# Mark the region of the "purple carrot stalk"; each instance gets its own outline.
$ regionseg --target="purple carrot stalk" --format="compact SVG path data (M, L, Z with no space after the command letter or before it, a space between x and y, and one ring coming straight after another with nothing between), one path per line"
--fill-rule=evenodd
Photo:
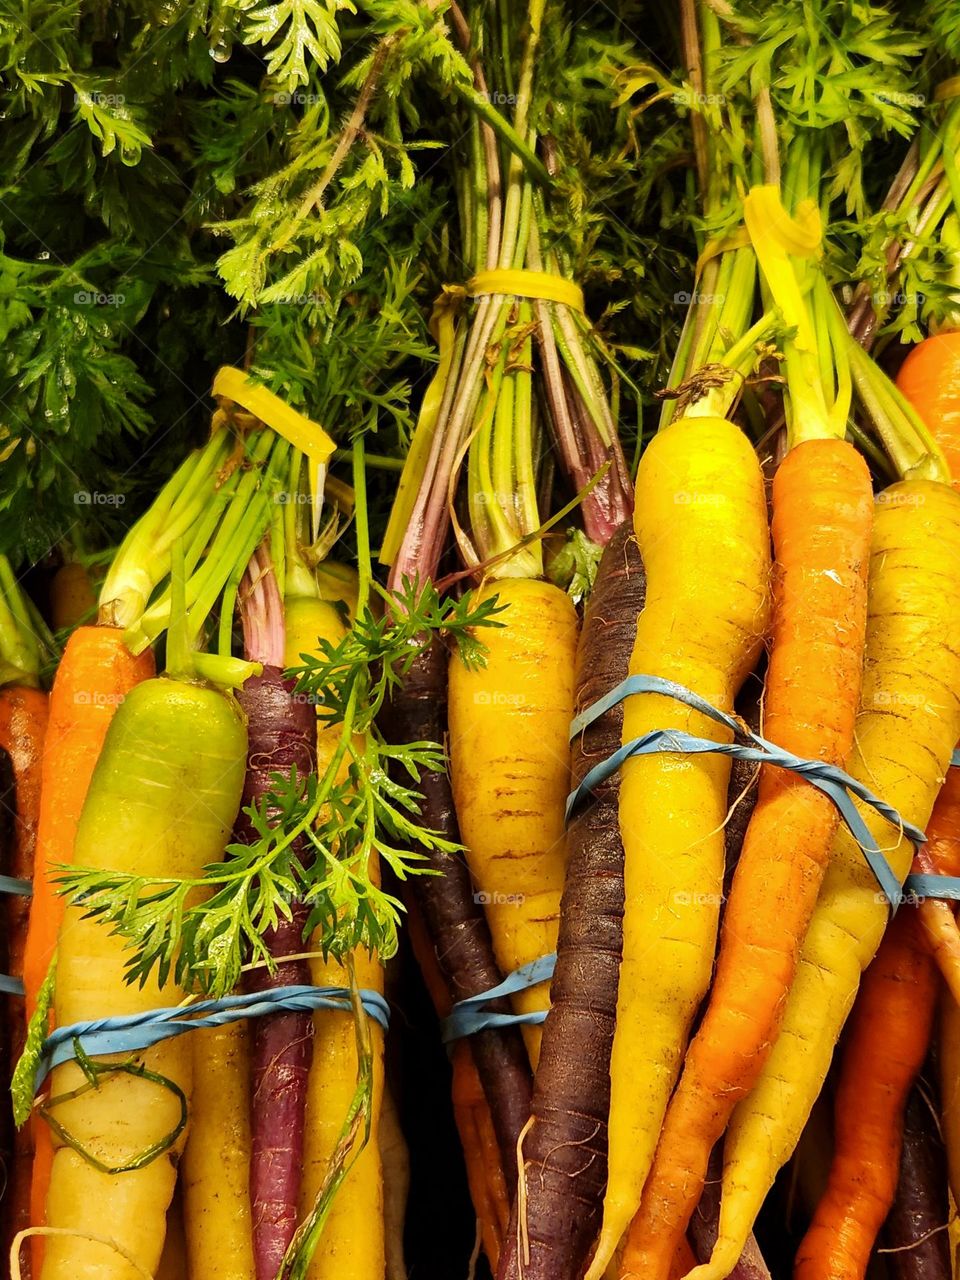
M598 1230L607 1172L607 1130L610 1092L609 1067L616 1013L623 916L623 852L619 824L619 775L615 775L597 788L593 799L572 819L568 831L568 866L562 902L557 963L534 1086L533 1123L522 1142L526 1237L529 1243L529 1260L519 1258L517 1197L498 1270L500 1280L578 1280ZM581 712L625 678L646 586L638 549L629 522L616 531L602 557L584 621L578 653L576 705ZM621 703L595 722L573 743L572 780L577 785L592 767L620 747L623 712Z
M418 906L452 1002L483 993L502 982L483 908L477 901L469 871L462 855L427 851L425 864L438 875L411 877L407 885ZM508 1188L516 1181L516 1143L530 1113L531 1084L529 1062L520 1032L515 1028L483 1031L471 1037L470 1046L490 1110ZM394 742L423 741L444 742L447 728L447 651L437 639L416 658L401 687L394 691L391 703L386 704L381 720L385 735ZM424 773L420 781L422 823L457 844L460 836L448 773ZM505 999L490 1005L495 1011L511 1013L510 1001Z
M718 1235L722 1173L721 1142L712 1153L706 1181L699 1205L691 1219L688 1230L689 1241L699 1262L703 1264L709 1261ZM755 1239L751 1234L736 1266L730 1274L729 1280L772 1280Z
M883 1229L881 1253L884 1259L890 1280L950 1280L952 1274L949 1232L946 1227L949 1216L945 1152L937 1123L926 1100L916 1086L911 1092L905 1112L900 1172L896 1198Z
M303 1136L307 1081L312 1054L313 1021L310 1014L280 1012L252 1021L251 1108L252 1143L250 1176L256 1280L274 1280L295 1231L303 1156ZM241 614L246 658L263 663L262 675L248 679L237 697L248 719L249 748L242 806L260 805L275 785L274 775L288 775L293 766L302 779L316 770L316 711L307 700L293 698L294 682L283 677L284 634L283 607L268 551L262 546L250 561L241 592ZM260 992L283 986L311 983L308 962L283 958L301 953L309 909L303 902L294 902L288 919L263 932L264 947L277 962L272 972L264 966L250 970L245 979L246 991ZM242 810L233 832L238 843L253 843L258 837L250 819Z

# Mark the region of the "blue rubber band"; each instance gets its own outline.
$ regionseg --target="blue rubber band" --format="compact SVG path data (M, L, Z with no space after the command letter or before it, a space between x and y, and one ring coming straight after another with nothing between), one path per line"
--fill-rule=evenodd
M34 1088L36 1094L51 1069L77 1058L77 1044L90 1057L143 1050L163 1041L195 1030L212 1028L279 1012L310 1012L317 1009L352 1010L348 988L292 985L259 992L231 995L219 999L72 1024L56 1028L46 1039L39 1059ZM363 988L359 993L364 1010L386 1031L389 1024L389 1007L383 995Z
M16 896L30 897L34 893L31 880L0 875L0 894L5 894Z
M871 793L863 784L830 763L797 757L749 730L732 716L716 708L699 695L677 683L655 676L631 675L574 719L571 725L571 739L623 699L639 692L667 696L682 702L728 728L736 736L753 744L719 743L677 730L656 730L626 743L609 757L589 771L578 787L569 795L566 808L567 821L586 796L633 757L664 752L677 752L687 754L715 753L750 762L777 766L798 774L832 800L862 852L894 913L902 900L902 884L874 840L851 797L851 792L898 828L914 845L926 842L924 832L903 820L894 808Z
M950 763L951 767L960 767L960 749L956 749L952 754Z
M0 974L0 994L12 995L21 997L25 995L25 987L22 979L3 974Z
M486 1029L541 1024L547 1017L547 1010L532 1011L525 1013L505 1013L490 1011L485 1007L488 1003L530 988L551 979L558 955L554 952L520 966L498 985L490 990L457 1002L442 1023L442 1039L445 1044Z

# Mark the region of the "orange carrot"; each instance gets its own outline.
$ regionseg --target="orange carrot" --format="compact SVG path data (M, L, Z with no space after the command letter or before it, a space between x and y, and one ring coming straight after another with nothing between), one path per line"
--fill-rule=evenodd
M8 874L23 879L32 879L40 800L42 755L48 717L48 700L45 692L20 685L11 685L0 691L0 747L9 754L14 780L14 835L12 864L6 870ZM29 1225L30 1168L33 1156L32 1138L29 1126L18 1131L14 1140L13 1165L4 1197L4 1240L8 1243L16 1233ZM6 899L4 914L9 975L21 977L30 899L11 895ZM11 995L5 1002L11 1067L22 1051L26 1028L22 998Z
M456 1041L452 1055L452 1096L454 1116L464 1156L469 1190L480 1230L482 1244L492 1272L496 1273L504 1236L509 1224L510 1206L507 1185L501 1161L500 1148L487 1099L468 1041L463 1039ZM415 900L411 897L407 904L408 911L407 926L412 948L438 1016L442 1018L449 1013L451 1003L447 985L440 970L432 942Z
M955 485L960 481L960 331L946 331L929 337L912 349L896 377L897 388L905 395L933 435L943 453Z
M41 794L34 869L34 885L23 965L27 1019L31 1019L54 952L64 909L53 878L57 865L71 862L77 825L94 769L112 717L128 691L155 672L152 650L133 658L123 643L121 629L92 626L79 628L70 637L58 669L51 695L41 774ZM35 1153L31 1192L31 1224L42 1225L52 1157L50 1134L46 1124L32 1123ZM36 1237L33 1243L34 1272L39 1275L43 1241Z
M795 774L764 765L756 808L748 827L725 914L716 974L707 1012L687 1052L682 1076L667 1111L657 1153L629 1239L634 1274L653 1280L664 1278L702 1191L710 1153L737 1104L753 1087L775 1040L839 819L833 802ZM872 503L871 481L865 463L852 446L842 440L809 438L795 445L779 468L773 484L773 538L776 554L773 635L766 689L764 735L799 756L843 766L852 747L860 687L865 628Z
M927 842L918 848L914 861L913 871L925 874L960 875L960 768L950 767L931 818ZM928 948L955 999L960 1003L960 938L953 903L927 898L919 905L918 914Z
M876 957L868 969L851 1019L843 1054L835 1110L835 1149L828 1182L798 1256L797 1280L852 1280L863 1275L876 1237L896 1194L904 1111L908 1093L926 1056L939 987L924 912L927 907L945 907L950 930L957 932L949 904L926 901L918 911L905 905L887 930ZM948 875L960 875L960 768L951 768L930 817L927 842L917 853L913 869Z
M888 928L877 954L865 974L847 1032L834 1108L835 1148L826 1190L798 1252L794 1280L862 1280L877 1236L894 1200L898 1178L904 1108L909 1092L925 1058L932 1028L938 985L936 969L929 955L917 913L904 907Z

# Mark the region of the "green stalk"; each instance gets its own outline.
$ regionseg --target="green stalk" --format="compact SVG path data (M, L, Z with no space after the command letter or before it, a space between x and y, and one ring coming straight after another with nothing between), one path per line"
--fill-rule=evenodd
M171 571L171 547L177 540L191 535L196 524L208 520L212 509L217 511L227 499L216 481L230 451L232 435L222 430L215 433L204 447L188 456L166 484L148 511L127 534L105 578L100 595L101 620L128 630L137 626L157 585Z
M918 478L950 483L948 467L939 446L912 406L844 327L853 380L858 397L896 468L898 475L905 479Z
M41 648L25 596L5 555L0 555L0 686L11 684L39 687L40 682Z

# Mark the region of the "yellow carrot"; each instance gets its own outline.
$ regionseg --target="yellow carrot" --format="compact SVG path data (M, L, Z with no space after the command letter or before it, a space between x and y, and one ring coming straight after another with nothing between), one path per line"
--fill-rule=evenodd
M250 1079L246 1024L242 1022L193 1033L190 1037L194 1068L192 1123L181 1166L181 1182L190 1280L254 1280L255 1273L249 1184L251 1143L249 1083Z
M374 1060L369 1139L333 1199L323 1230L307 1271L307 1280L382 1280L386 1267L381 1164L378 1137L383 1085L383 1034L378 1024L369 1024ZM308 1079L304 1134L304 1161L300 1207L301 1219L311 1211L321 1190L357 1086L358 1066L355 1023L352 1013L318 1009L314 1015L313 1054ZM333 603L305 596L285 601L286 648L285 661L290 666L300 665L302 654L316 654L320 638L335 644L345 635L342 617ZM353 957L359 987L383 991L383 969L378 959L360 951ZM311 959L311 979L317 986L347 986L345 969L335 960ZM339 728L321 726L318 735L318 776L329 766L339 738Z
M335 1195L318 1244L307 1271L308 1280L382 1280L386 1267L381 1158L378 1137L383 1088L383 1033L378 1024L369 1021L373 1054L373 1086L370 1110L370 1137ZM352 1013L323 1010L316 1012L313 1059L309 1076L305 1125L304 1168L301 1192L301 1218L313 1207L319 1193L357 1087L358 1065L355 1021ZM360 951L353 956L358 986L383 991L383 969L378 959ZM319 986L348 986L345 968L332 959L311 961L312 982ZM360 1133L347 1159L351 1160L362 1137Z
M905 820L922 828L927 823L960 731L960 650L955 623L960 613L960 497L943 483L913 479L893 485L878 497L871 554L867 636L861 703L849 772L895 808ZM737 1108L727 1135L719 1236L711 1261L694 1272L698 1280L720 1280L730 1274L776 1172L791 1154L827 1072L837 1039L855 997L863 970L874 955L888 920L887 906L859 847L844 827L834 841L830 864L809 929L779 1037L754 1090ZM901 880L910 868L914 849L901 832L872 810L862 806L864 820Z
M476 885L484 903L499 966L504 974L555 950L565 867L564 806L569 784L569 726L573 713L577 618L569 596L551 584L535 579L502 579L480 590L476 602L495 593L506 610L496 617L502 628L483 628L482 639L488 650L484 667L469 670L457 655L451 660L449 698L450 772L461 834ZM519 1012L547 1009L549 993L547 982L514 997ZM523 1028L532 1062L536 1065L540 1039L539 1025Z
M621 775L620 822L625 858L624 942L611 1070L608 1181L601 1234L587 1280L600 1280L638 1206L692 1021L709 983L715 948L724 859L723 831L730 761L722 755L657 754L628 760ZM675 680L729 713L739 686L757 660L767 625L770 548L762 476L755 452L738 428L722 418L687 416L660 432L643 454L637 478L635 529L647 579L646 605L640 617L629 671ZM729 740L729 734L711 719L668 697L641 693L626 700L623 727L624 743L654 730L673 728L715 740Z

